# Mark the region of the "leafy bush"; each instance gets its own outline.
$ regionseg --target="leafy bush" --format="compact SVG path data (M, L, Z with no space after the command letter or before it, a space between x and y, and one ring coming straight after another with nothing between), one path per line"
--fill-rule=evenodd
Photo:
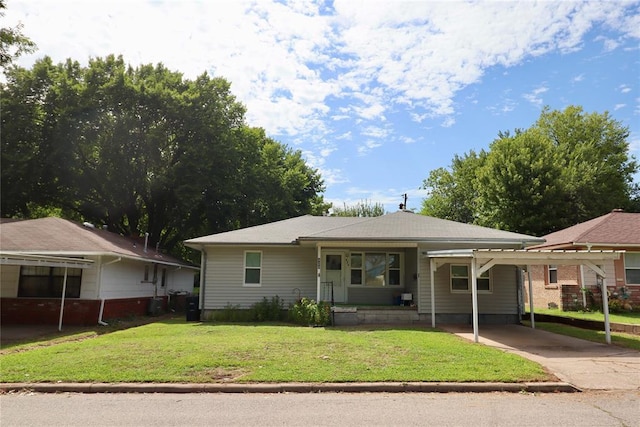
M330 324L331 316L330 305L325 302L321 302L317 303L313 300L309 299L305 297L300 300L290 308L290 317L293 322L298 324L305 325L325 326Z
M211 317L211 320L223 322L245 322L252 321L247 310L242 310L239 305L232 305L228 303L223 310L217 311L214 312Z
M252 320L260 322L271 321L279 321L284 319L283 309L284 311L284 303L277 295L269 300L265 297L263 297L262 301L253 304L251 308L251 314Z

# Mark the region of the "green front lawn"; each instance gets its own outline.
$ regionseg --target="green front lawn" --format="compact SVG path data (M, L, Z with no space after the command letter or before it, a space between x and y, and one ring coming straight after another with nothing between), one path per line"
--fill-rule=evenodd
M604 321L604 314L600 312L564 311L560 309L549 309L535 308L534 313L543 314L587 320ZM619 314L610 313L610 322L615 323L636 324L640 324L640 312L628 312L626 313L617 313Z
M285 325L186 323L182 320L168 320L72 342L55 343L44 347L17 346L0 353L0 382L203 382L369 382L386 381L517 382L550 380L542 367L521 357L479 344L475 344L448 333L420 328L314 328Z

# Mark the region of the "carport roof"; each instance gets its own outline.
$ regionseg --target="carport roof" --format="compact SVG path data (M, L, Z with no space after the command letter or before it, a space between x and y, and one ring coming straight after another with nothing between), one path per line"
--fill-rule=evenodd
M457 249L455 250L445 250L429 251L423 252L423 255L429 258L449 259L450 258L474 258L481 261L494 260L496 264L511 265L544 265L548 264L561 265L573 265L610 259L618 259L624 251L604 250L546 250L532 249L524 250L502 249Z

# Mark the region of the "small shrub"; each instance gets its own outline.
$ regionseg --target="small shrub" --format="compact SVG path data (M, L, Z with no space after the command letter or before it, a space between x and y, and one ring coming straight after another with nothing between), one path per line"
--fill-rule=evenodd
M299 324L304 325L325 326L330 324L331 318L331 314L330 305L325 302L316 303L313 299L303 298L297 302L290 309L290 317L293 322Z
M283 314L284 304L282 300L277 295L269 300L263 296L263 300L252 305L251 310L253 320L258 322L273 321L278 321L283 320L284 316Z
M251 320L248 315L247 310L242 310L239 305L233 305L229 303L221 310L214 312L212 316L214 321L227 322L246 322Z

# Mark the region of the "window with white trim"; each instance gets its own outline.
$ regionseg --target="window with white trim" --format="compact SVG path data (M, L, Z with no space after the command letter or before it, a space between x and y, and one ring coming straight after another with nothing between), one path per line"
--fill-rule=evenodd
M350 285L361 285L371 287L400 286L402 281L402 264L401 253L393 252L373 252L357 253L353 252L350 257L350 264L351 276Z
M625 274L626 284L640 285L640 253L628 252L624 254L625 270Z
M470 266L466 264L450 264L450 288L451 292L458 292L463 293L471 292ZM487 270L480 275L477 279L476 284L478 292L482 292L486 293L492 291L490 270Z
M557 265L549 265L548 268L548 283L551 284L557 284L558 282L558 269Z
M261 277L262 251L245 251L244 256L244 286L261 286Z

